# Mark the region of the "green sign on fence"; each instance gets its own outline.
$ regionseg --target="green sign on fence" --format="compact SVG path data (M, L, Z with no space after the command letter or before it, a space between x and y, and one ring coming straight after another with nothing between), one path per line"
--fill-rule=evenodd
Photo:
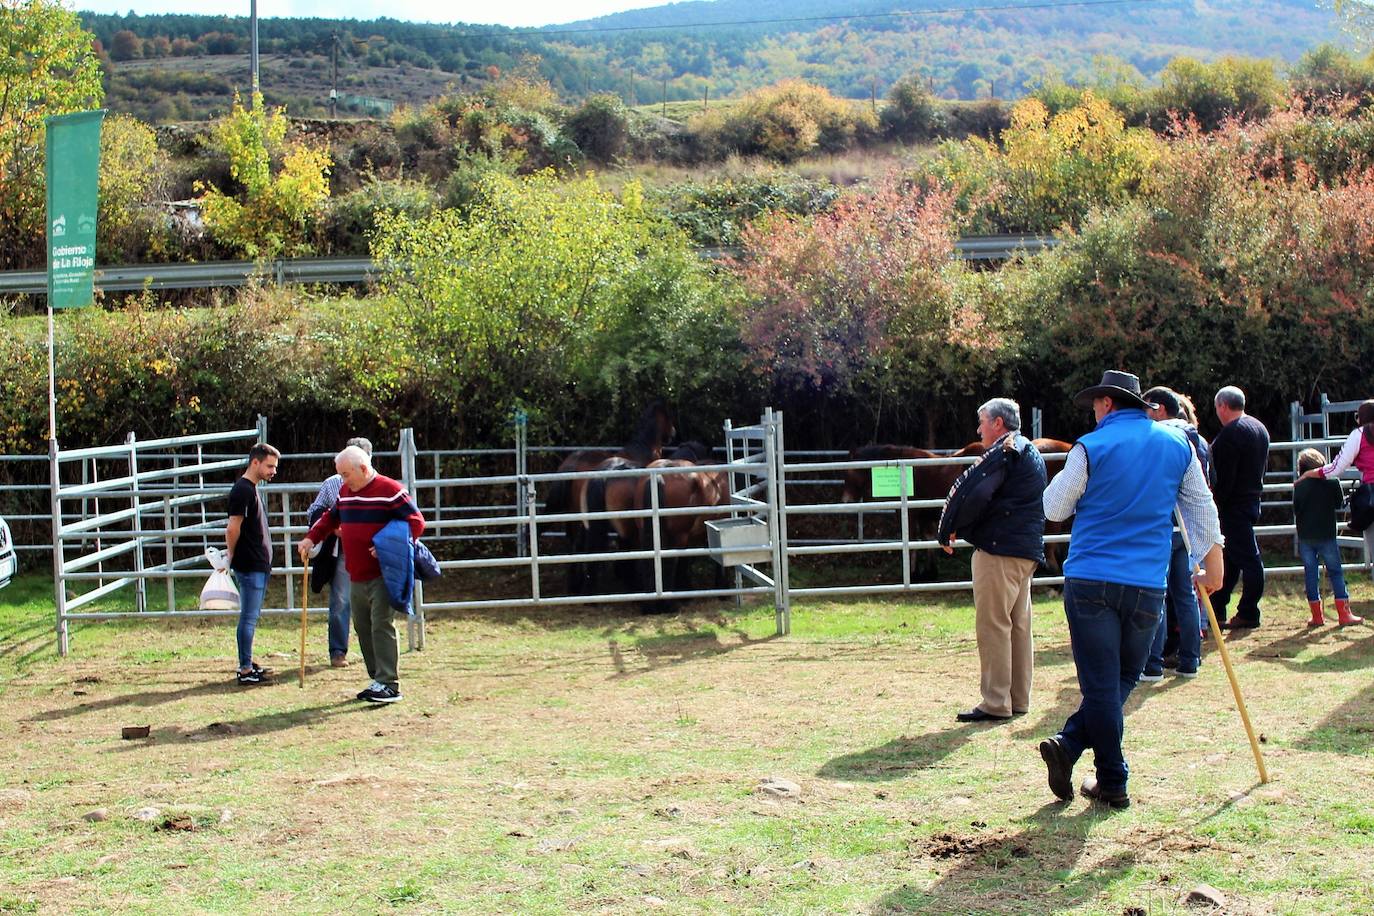
M48 285L50 307L54 309L87 306L93 302L93 275L95 262L101 125L105 110L96 110L46 117L46 154Z
M901 497L901 472L905 471L906 485L906 492L910 498L913 492L914 476L914 467L907 466L903 468L895 467L877 467L871 468L872 495L876 498L881 497Z

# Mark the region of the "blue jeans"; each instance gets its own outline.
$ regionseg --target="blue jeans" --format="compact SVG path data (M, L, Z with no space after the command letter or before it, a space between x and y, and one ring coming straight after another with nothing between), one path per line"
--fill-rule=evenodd
M1194 586L1190 559L1179 537L1175 533L1175 543L1171 555L1167 583L1167 597L1173 608L1179 634L1178 647L1178 669L1185 671L1196 671L1200 662L1201 640L1201 626L1200 611ZM1168 623L1166 615L1161 615L1145 670L1163 670L1163 649L1167 636Z
M1299 552L1304 566L1305 588L1308 602L1320 600L1318 560L1324 564L1336 599L1347 600L1349 596L1342 569L1340 551L1335 538L1323 541L1299 541Z
M252 572L234 571L240 593L240 614L236 633L239 670L247 670L252 666L253 642L258 621L263 604L269 576L268 572Z
M338 555L335 573L330 584L328 627L328 647L331 656L346 655L348 650L351 612L350 595L351 585L342 554Z
M1070 760L1075 762L1088 747L1093 748L1099 789L1108 793L1125 792L1129 770L1121 750L1124 727L1123 708L1144 667L1163 611L1165 591L1097 581L1071 578L1064 582L1064 604L1082 699L1079 709L1067 720L1059 735Z

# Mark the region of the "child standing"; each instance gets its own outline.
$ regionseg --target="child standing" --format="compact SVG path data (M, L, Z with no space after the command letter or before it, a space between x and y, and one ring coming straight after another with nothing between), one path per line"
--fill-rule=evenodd
M1361 623L1363 619L1350 613L1348 593L1341 565L1341 558L1336 539L1337 526L1336 513L1344 501L1338 479L1300 476L1293 488L1293 499L1299 548L1304 567L1306 594L1312 612L1308 627L1323 626L1325 622L1319 588L1319 561L1324 564L1334 593L1339 625L1344 626ZM1316 449L1306 449L1298 455L1298 475L1325 466L1325 457Z

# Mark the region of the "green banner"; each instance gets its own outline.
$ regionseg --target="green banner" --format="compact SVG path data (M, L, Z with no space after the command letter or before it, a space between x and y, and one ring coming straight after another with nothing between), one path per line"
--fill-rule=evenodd
M93 276L95 261L101 126L105 110L96 110L46 117L46 155L48 286L50 307L54 309L87 306L93 303Z
M872 494L875 498L884 497L900 497L901 491L902 472L905 471L906 485L906 492L909 498L914 492L914 467L907 466L903 468L895 467L875 467L871 469Z

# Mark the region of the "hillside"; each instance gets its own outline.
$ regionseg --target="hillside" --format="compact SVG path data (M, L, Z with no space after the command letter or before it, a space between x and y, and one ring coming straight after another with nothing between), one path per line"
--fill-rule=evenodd
M1082 79L1105 59L1124 64L1150 79L1177 54L1208 58L1228 53L1293 61L1309 48L1338 38L1331 14L1310 0L1144 0L1117 4L918 14L921 8L949 9L944 3L891 0L717 0L671 4L543 30L516 30L484 26L437 26L392 20L265 19L259 24L266 97L302 115L325 114L334 52L338 55L338 89L359 99L343 111L367 111L371 99L410 104L429 100L451 87L471 88L535 55L541 73L568 100L605 90L634 103L730 96L789 77L803 77L851 99L882 93L900 76L920 71L937 95L952 99L1018 96L1048 72ZM104 15L83 13L83 20L107 54L111 108L157 120L203 118L226 109L233 90L247 85L247 21L244 17Z

